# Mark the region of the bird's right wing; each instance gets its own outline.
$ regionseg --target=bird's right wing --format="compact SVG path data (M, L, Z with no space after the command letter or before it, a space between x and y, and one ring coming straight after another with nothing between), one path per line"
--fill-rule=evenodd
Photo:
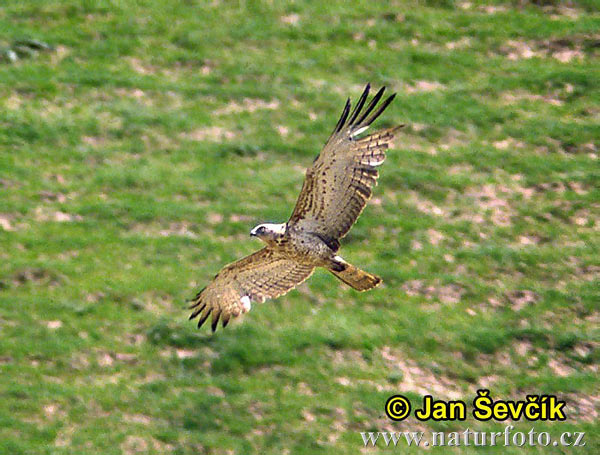
M212 313L212 330L215 331L220 319L224 328L232 316L237 316L250 310L251 302L263 302L267 299L274 298L286 293L309 277L315 268L288 259L270 248L266 247L244 258L226 266L216 275L213 281L196 295L190 308L194 310L190 317L192 319L199 316L198 328L202 325Z
M370 125L386 108L394 98L395 93L378 105L383 95L384 87L377 92L367 107L363 110L370 88L368 84L351 114L349 98L334 130L322 151L307 171L304 183L293 213L288 223L288 227L300 229L318 234L331 246L339 245L338 240L346 234L361 213L371 195L372 189L378 177L377 167L382 164L386 157L385 152L389 147L395 133L401 126L380 131L368 136L357 139L357 135L366 130Z

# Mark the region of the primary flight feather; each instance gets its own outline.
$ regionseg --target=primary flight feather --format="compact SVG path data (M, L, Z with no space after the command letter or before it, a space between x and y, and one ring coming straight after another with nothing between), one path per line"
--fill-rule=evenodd
M198 317L198 328L212 315L211 326L214 332L220 322L224 328L232 318L250 310L252 302L261 302L284 294L308 278L316 267L324 267L345 283L359 291L366 291L378 285L381 279L346 262L337 253L340 247L339 240L345 236L366 205L378 177L377 167L382 164L395 133L401 126L379 131L371 135L358 138L388 106L394 98L393 94L380 103L385 87L380 89L365 108L370 89L368 85L352 110L349 98L336 126L320 154L307 170L305 180L294 210L287 223L257 225L250 234L259 238L267 245L263 249L224 267L209 285L200 291L193 300L191 319Z

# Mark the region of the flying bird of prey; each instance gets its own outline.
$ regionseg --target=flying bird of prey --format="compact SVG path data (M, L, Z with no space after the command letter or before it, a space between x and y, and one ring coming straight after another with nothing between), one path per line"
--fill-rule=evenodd
M366 106L370 85L367 86L352 111L349 98L338 122L321 152L307 170L303 186L292 214L287 223L258 225L249 233L266 243L264 248L223 268L209 285L200 291L193 300L191 319L199 317L198 328L212 315L212 330L215 331L220 319L224 328L233 316L237 316L250 310L252 302L261 302L284 294L307 279L317 267L324 267L346 284L359 291L366 291L378 285L382 279L350 264L339 256L340 241L356 221L370 197L378 175L377 167L383 163L386 157L385 152L400 126L379 131L371 135L358 138L388 106L394 98L394 93L381 103L385 87L381 88Z

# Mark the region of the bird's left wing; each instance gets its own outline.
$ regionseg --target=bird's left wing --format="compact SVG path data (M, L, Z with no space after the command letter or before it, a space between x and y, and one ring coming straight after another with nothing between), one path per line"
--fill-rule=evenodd
M216 275L213 281L196 295L190 308L194 310L190 317L192 319L199 316L198 328L202 325L212 313L212 330L215 331L220 319L224 328L232 316L237 316L250 310L251 302L263 302L267 299L274 298L286 293L309 277L315 268L306 265L300 264L267 247L244 258L226 266Z
M333 248L340 245L338 240L345 235L361 213L371 195L372 189L378 177L377 167L382 164L386 157L385 153L400 126L380 131L366 137L356 138L360 133L366 130L394 99L394 94L379 103L383 96L384 88L378 91L368 105L364 108L371 87L367 85L362 95L352 111L349 99L335 128L325 146L311 167L307 169L305 181L288 225L292 229L296 228L317 234Z

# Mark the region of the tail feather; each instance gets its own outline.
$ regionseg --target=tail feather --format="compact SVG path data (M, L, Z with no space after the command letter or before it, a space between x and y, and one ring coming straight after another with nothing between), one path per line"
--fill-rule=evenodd
M381 278L364 271L348 263L343 262L342 267L331 268L327 269L339 279L356 290L361 292L369 290L377 286L382 282ZM335 270L339 268L342 270Z

